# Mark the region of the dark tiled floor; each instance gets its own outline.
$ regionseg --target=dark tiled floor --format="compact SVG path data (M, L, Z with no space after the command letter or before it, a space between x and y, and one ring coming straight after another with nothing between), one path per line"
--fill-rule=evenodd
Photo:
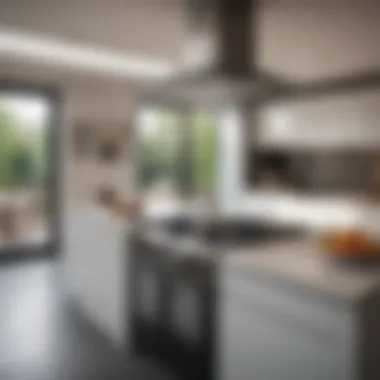
M46 261L35 261L37 262L0 266L0 380L117 380L121 379L130 380L170 380L167 376L161 373L149 364L129 358L110 347L106 341L81 319L76 316L63 300L60 289L59 265Z

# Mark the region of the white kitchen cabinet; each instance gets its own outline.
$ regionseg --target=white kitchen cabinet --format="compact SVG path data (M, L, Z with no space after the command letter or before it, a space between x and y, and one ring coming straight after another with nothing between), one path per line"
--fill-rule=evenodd
M65 288L68 296L86 317L90 321L117 346L123 346L128 343L126 338L128 334L128 315L126 311L128 300L127 284L128 278L128 256L127 236L128 228L125 221L117 219L102 209L92 205L77 204L76 207L70 208L66 213L64 234L65 240L63 263Z
M308 98L271 103L261 108L258 114L258 130L252 133L252 142L256 145L274 148L281 148L319 150L331 149L335 151L340 149L370 147L374 149L378 148L380 144L380 135L378 126L380 118L380 110L379 106L380 92L376 89L336 95L332 94L321 97Z
M263 281L258 278L244 278L226 275L222 276L220 304L220 315L221 319L219 349L219 380L226 380L338 380L359 380L354 343L357 332L357 322L354 310L339 303L329 302L322 297L313 297L293 287L283 287L277 282ZM364 377L359 379L371 379L373 377Z

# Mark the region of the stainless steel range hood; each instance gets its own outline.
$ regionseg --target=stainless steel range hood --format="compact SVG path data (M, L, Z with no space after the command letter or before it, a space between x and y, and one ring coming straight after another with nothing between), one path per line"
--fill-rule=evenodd
M278 92L287 87L284 82L261 70L255 64L255 51L255 39L257 32L257 26L258 6L255 0L186 0L186 10L189 22L189 40L185 47L182 62L182 68L176 76L156 87L150 95L154 99L207 104L218 104L222 102L241 101L261 95L263 96Z

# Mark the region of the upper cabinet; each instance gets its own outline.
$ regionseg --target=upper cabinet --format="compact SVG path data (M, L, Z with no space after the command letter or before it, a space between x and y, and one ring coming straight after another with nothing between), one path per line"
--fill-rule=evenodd
M321 96L294 98L268 103L255 110L255 117L252 129L250 153L248 158L250 171L249 184L256 188L331 194L363 194L378 193L380 185L374 176L380 166L380 89L364 90L366 91L338 94L325 94Z
M380 89L364 91L360 93L339 95L328 95L311 99L290 100L268 104L259 109L257 117L257 129L252 137L254 144L264 148L297 148L318 149L361 148L376 148L380 146Z

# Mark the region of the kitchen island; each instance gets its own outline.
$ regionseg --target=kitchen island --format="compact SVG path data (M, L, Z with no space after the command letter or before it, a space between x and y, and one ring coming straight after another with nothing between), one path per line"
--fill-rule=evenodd
M304 230L300 231L285 225L266 224L258 220L218 218L196 220L188 217L176 219L170 218L167 222L151 221L139 232L133 233L130 253L131 269L129 287L132 292L132 351L137 354L154 358L186 380L369 380L378 380L380 376L380 332L377 325L380 320L380 266L360 268L335 262L322 250L317 241Z
M340 265L329 260L312 238L290 242L279 242L242 250L224 258L220 278L221 284L218 308L220 317L218 350L218 378L225 380L301 380L374 380L380 378L380 330L378 325L380 320L380 270L376 268L354 268Z

